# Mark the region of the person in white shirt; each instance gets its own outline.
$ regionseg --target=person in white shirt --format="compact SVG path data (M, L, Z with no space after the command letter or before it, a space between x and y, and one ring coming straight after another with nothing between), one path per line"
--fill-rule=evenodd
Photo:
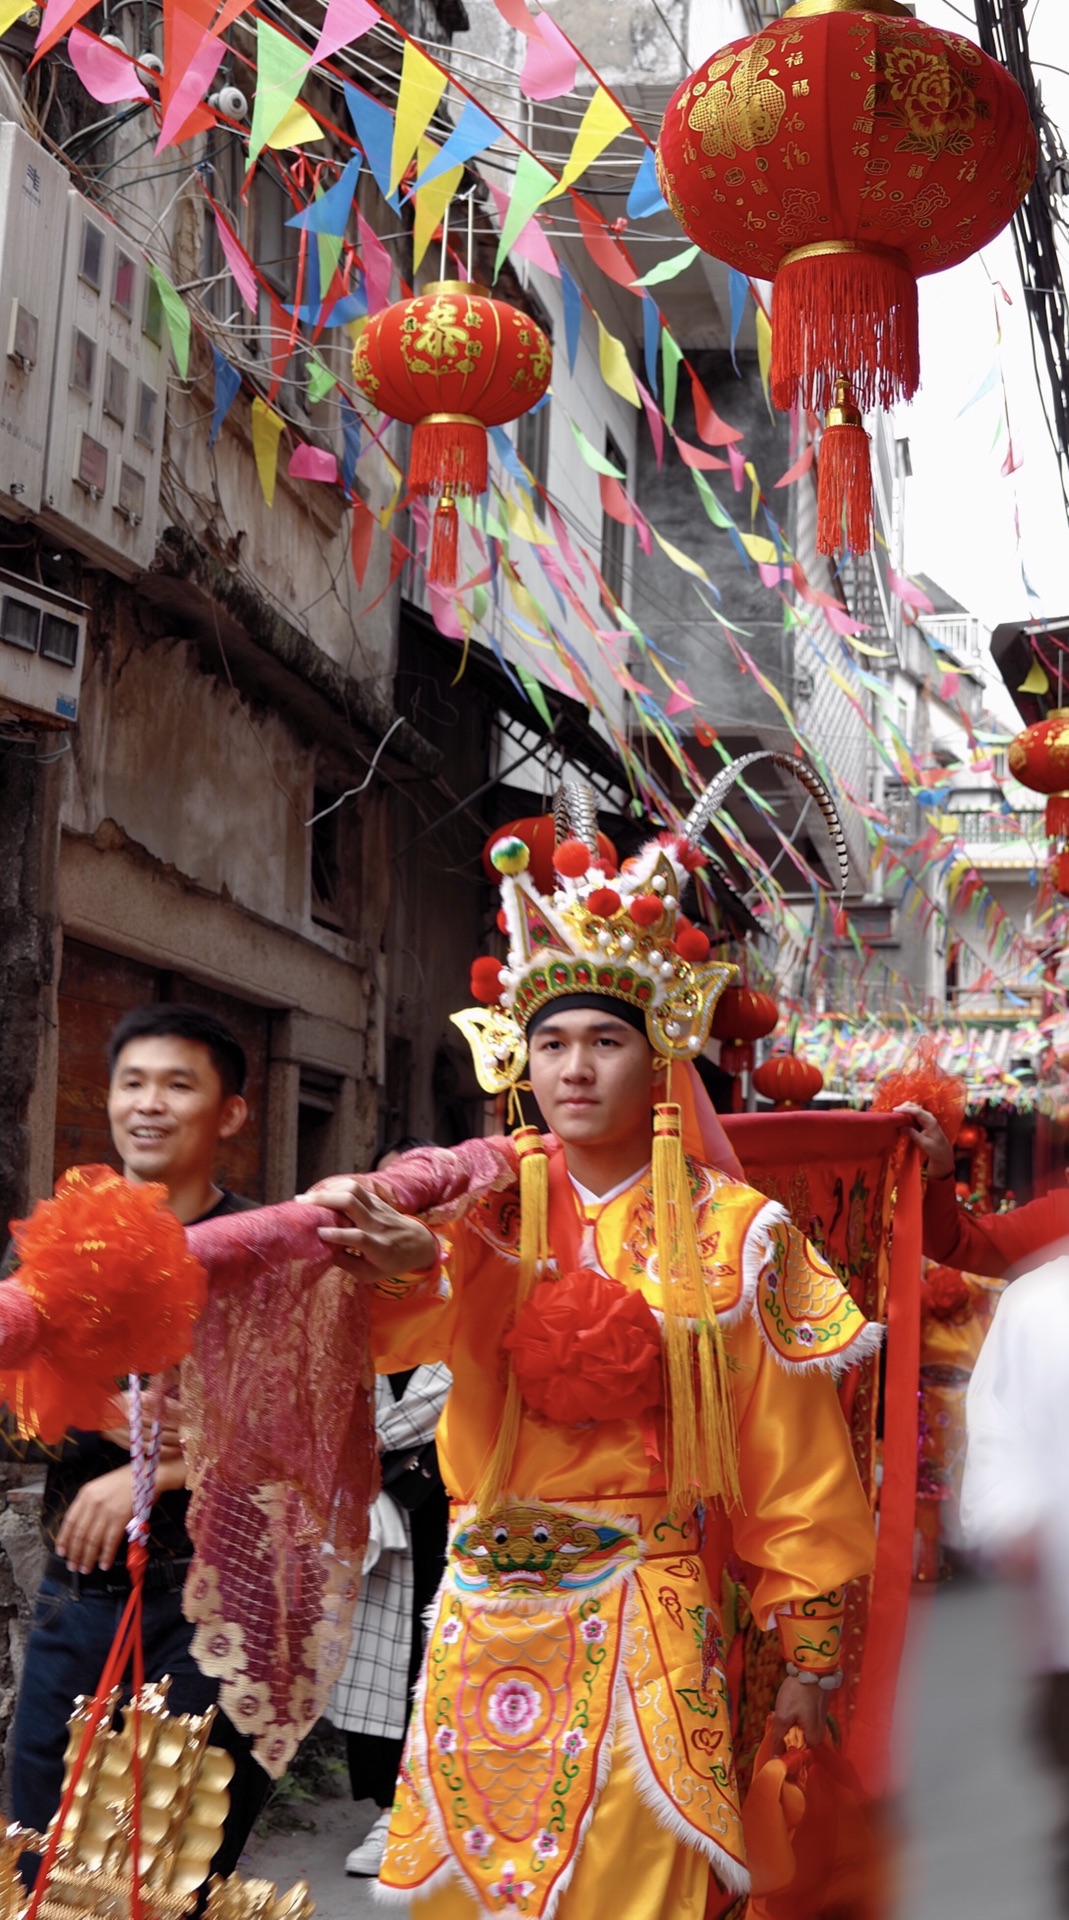
M960 1513L966 1543L1027 1584L1034 1608L1034 1646L1039 1679L1037 1734L1062 1783L1065 1819L1059 1842L1060 1911L1069 1915L1069 1255L1064 1254L1016 1280L1003 1296L971 1379L966 1406L968 1442Z

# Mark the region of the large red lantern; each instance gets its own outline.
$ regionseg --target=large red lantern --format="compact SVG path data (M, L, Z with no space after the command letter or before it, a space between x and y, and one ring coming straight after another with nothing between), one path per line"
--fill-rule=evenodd
M822 1090L824 1083L822 1071L814 1063L795 1053L776 1054L765 1060L753 1073L754 1088L763 1096L781 1106L795 1106L804 1104L811 1100Z
M518 838L527 846L531 856L528 872L536 887L542 894L552 894L560 882L553 862L556 849L556 826L553 814L516 819L494 830L485 843L482 855L483 868L487 878L496 885L500 885L501 875L493 867L490 857L492 849L500 840L510 837ZM607 875L615 874L618 867L616 850L610 839L599 830L597 836L598 854L606 869Z
M353 354L353 377L358 387L383 413L414 426L408 470L409 487L419 496L438 496L429 577L445 584L455 583L458 525L455 495L483 493L488 483L486 428L510 422L535 406L549 388L553 355L547 336L531 317L467 281L429 283L416 297L393 304L370 318L358 337Z
M919 378L917 278L963 261L997 235L1024 199L1036 168L1036 144L1024 94L1009 74L968 39L918 21L896 0L797 0L778 21L716 53L678 88L666 111L658 147L658 172L664 196L683 229L703 249L750 276L773 279L771 395L777 407L835 408L821 448L821 550L838 551L845 504L850 544L867 547L871 534L871 481L860 413L913 397ZM831 477L843 492L831 501Z
M729 986L723 990L715 1008L711 1029L712 1036L720 1040L753 1042L770 1034L776 1026L779 1016L778 1004L771 995L748 987Z

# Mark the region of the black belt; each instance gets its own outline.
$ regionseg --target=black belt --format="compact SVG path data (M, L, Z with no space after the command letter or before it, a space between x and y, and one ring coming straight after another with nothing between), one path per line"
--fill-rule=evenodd
M70 1587L75 1598L81 1593L101 1593L128 1597L131 1590L130 1574L123 1565L105 1570L95 1569L86 1574L73 1571L61 1557L51 1554L46 1563L44 1578ZM150 1560L145 1571L145 1591L181 1591L192 1559L184 1558Z

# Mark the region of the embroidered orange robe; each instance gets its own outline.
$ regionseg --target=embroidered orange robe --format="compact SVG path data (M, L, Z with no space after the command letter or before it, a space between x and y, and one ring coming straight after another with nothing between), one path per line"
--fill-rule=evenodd
M439 1455L454 1508L448 1567L432 1620L379 1889L431 1920L514 1913L554 1920L703 1920L711 1871L723 1887L743 1892L748 1883L733 1766L716 1566L732 1548L748 1569L756 1617L778 1621L788 1657L817 1671L836 1667L843 1584L872 1567L873 1523L853 1463L830 1368L859 1358L877 1339L833 1272L774 1203L725 1175L689 1164L706 1277L724 1334L739 1435L741 1507L675 1515L666 1512L663 1416L564 1427L524 1410L506 1505L488 1518L476 1514L473 1497L501 1421L507 1377L502 1343L515 1315L519 1212L517 1188L482 1197L444 1236L442 1276L383 1284L372 1315L377 1367L387 1371L443 1359L455 1382L438 1431ZM659 1307L650 1176L585 1214L585 1259Z

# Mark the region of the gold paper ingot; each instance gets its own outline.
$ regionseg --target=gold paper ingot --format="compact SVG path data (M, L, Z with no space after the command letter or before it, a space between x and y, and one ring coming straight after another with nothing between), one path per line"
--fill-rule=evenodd
M172 1716L165 1710L169 1679L140 1690L138 1744L142 1776L139 1868L147 1909L161 1920L176 1920L192 1912L218 1846L229 1805L227 1787L235 1768L231 1754L207 1744L216 1709L199 1716ZM124 1708L121 1728L111 1725L118 1694L114 1693L94 1733L39 1912L39 1920L130 1920L134 1715L131 1704ZM224 1882L214 1877L206 1910L212 1920L309 1920L314 1909L305 1883L297 1883L282 1897L269 1881L243 1881L236 1875ZM11 1825L0 1846L0 1920L20 1920L27 1899L16 1866L21 1851L44 1852L49 1837ZM71 1718L65 1756L65 1788L81 1747L93 1703L81 1698Z

